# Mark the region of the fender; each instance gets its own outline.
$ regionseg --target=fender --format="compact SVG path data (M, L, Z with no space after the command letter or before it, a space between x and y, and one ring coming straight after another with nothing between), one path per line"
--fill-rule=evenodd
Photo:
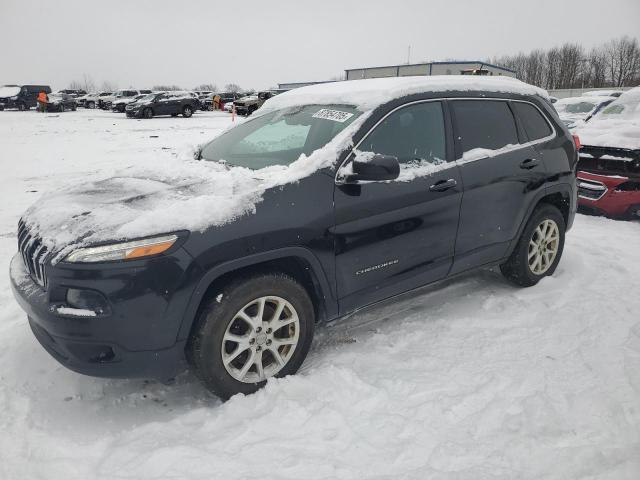
M560 193L567 197L570 203L569 220L566 229L567 231L571 227L575 205L573 194L574 194L571 184L567 183L558 183L543 189L545 190L539 192L529 206L518 229L516 236L512 240L507 251L508 252L504 259L509 258L516 246L521 236L523 231L533 212L543 198L556 193Z
M205 272L193 292L183 315L178 335L178 341L187 339L198 309L210 285L224 274L243 268L274 260L290 257L294 257L304 260L311 266L312 272L320 288L322 297L324 301L323 308L327 319L338 317L338 303L330 283L320 262L313 252L304 247L287 247L255 254L235 259L228 262L224 262Z

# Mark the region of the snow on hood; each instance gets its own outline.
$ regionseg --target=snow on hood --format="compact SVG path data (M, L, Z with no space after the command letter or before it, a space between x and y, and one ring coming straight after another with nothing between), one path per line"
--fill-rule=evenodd
M96 243L132 239L182 230L201 231L228 223L241 216L254 213L257 204L267 189L298 181L321 169L332 165L343 150L352 146L352 136L368 116L363 115L336 136L324 147L313 152L308 156L302 155L289 166L273 166L254 171L243 167L227 167L220 163L187 159L158 160L129 167L110 177L95 177L86 179L82 184L73 185L44 195L26 211L22 218L28 228L41 239L50 252L54 252L53 263L59 261L75 248Z
M596 146L631 149L640 149L640 86L626 92L613 102L586 124L575 131L584 146Z
M0 87L0 98L10 97L18 95L20 91L20 87L8 87L4 86L6 87Z
M294 89L275 96L265 102L261 110L267 111L306 104L339 104L352 105L363 111L371 110L388 101L408 95L425 92L464 91L484 90L493 92L537 95L545 99L549 98L547 91L513 78L500 76L492 77L470 76L421 76L382 78L333 82L308 86Z

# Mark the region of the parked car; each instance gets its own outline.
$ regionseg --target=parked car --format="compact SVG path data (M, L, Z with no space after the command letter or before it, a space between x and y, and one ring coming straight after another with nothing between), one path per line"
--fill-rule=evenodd
M75 98L77 98L81 96L87 95L87 91L80 89L64 89L57 92L59 93L63 93L71 96Z
M265 101L279 93L272 91L263 91L256 93L258 94L243 97L233 102L235 106L237 114L246 116L250 115L264 104Z
M0 110L10 109L27 110L33 107L37 106L37 100L38 94L42 91L50 95L52 89L46 85L23 85L21 86L15 85L0 87Z
M50 112L63 112L69 110L76 111L77 107L77 103L75 99L72 95L58 92L59 93L53 93L48 95L48 103L45 109Z
M79 107L86 107L87 98L88 99L92 98L90 99L96 98L97 94L96 92L92 92L76 97L76 101Z
M640 218L640 87L625 92L588 123L577 130L582 144L578 166L578 184L579 206L585 211L617 218Z
M133 103L128 104L125 109L127 117L142 118L151 118L155 116L166 115L176 116L180 114L185 117L191 117L196 110L200 108L200 102L195 96L187 92L172 92L165 92L149 94Z
M97 93L89 94L80 99L79 104L80 105L86 108L93 109L97 107L104 99L111 96L114 92L103 91Z
M110 103L112 111L121 113L125 113L127 105L137 101L147 96L149 93L144 94L140 94L133 97L127 96L117 97Z
M618 97L622 95L623 91L621 90L595 90L593 91L585 92L581 95L590 97L595 96Z
M141 94L138 90L128 89L122 89L124 90L119 90L108 96L104 96L98 99L98 104L100 108L106 110L111 110L113 102L118 101L125 99L131 99Z
M573 129L587 122L603 108L612 102L617 98L608 96L583 96L579 97L571 97L560 99L554 106L560 118L569 129Z
M220 102L221 104L221 108L224 109L226 105L233 102L241 97L240 93L226 92L221 93L217 93L221 98ZM215 95L215 93L208 97L204 99L202 110L213 110L213 98Z
M160 166L93 183L85 179L78 187L44 197L26 212L18 226L19 253L11 261L11 284L37 339L61 364L87 375L170 378L188 361L204 384L222 397L253 392L271 378L295 373L307 356L316 323L336 319L417 288L475 268L496 265L517 286L532 286L556 270L576 208L575 167L577 156L574 140L556 114L542 90L513 79L448 77L370 79L299 88L267 102L261 115L233 127L203 146L195 162L159 172ZM156 106L154 95L145 108ZM58 205L69 205L62 215Z

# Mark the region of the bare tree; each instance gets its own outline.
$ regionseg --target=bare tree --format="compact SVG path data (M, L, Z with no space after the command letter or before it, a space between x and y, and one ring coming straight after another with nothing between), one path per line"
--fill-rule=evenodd
M68 89L77 90L83 89L83 86L81 82L77 81L73 80L75 81L71 81L68 86Z
M96 90L96 86L91 75L87 75L87 73L83 74L83 79L82 83L83 83L82 89L83 89L88 92L93 92Z
M568 43L546 50L535 50L529 53L520 53L494 58L491 62L514 70L518 79L549 89L584 87L588 88L632 86L640 84L640 43L637 38L622 37L594 48L586 55L581 45Z
M625 36L608 42L605 48L605 54L609 76L612 86L619 87L627 86L633 83L637 79L640 66L640 46L637 39Z
M587 66L588 70L588 79L585 80L585 85L591 87L598 88L607 87L607 61L605 49L601 46L592 49L589 54Z
M214 92L218 90L218 88L215 83L204 83L201 85L197 85L192 89L197 90L201 90L207 92Z
M151 90L158 91L176 91L183 90L180 86L173 84L175 85L164 85L160 84L162 85L154 85Z
M114 82L108 81L106 80L102 82L101 91L109 92L113 92L117 90L118 88L117 84Z
M237 93L242 91L241 87L238 85L234 83L229 83L224 86L224 91L230 93Z

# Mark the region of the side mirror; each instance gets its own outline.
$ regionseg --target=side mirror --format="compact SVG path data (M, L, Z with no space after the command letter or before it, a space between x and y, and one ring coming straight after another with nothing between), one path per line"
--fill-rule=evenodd
M352 169L353 173L347 180L370 181L382 181L393 180L399 177L400 169L399 163L397 157L378 154L370 154L372 155L355 156L352 162Z

